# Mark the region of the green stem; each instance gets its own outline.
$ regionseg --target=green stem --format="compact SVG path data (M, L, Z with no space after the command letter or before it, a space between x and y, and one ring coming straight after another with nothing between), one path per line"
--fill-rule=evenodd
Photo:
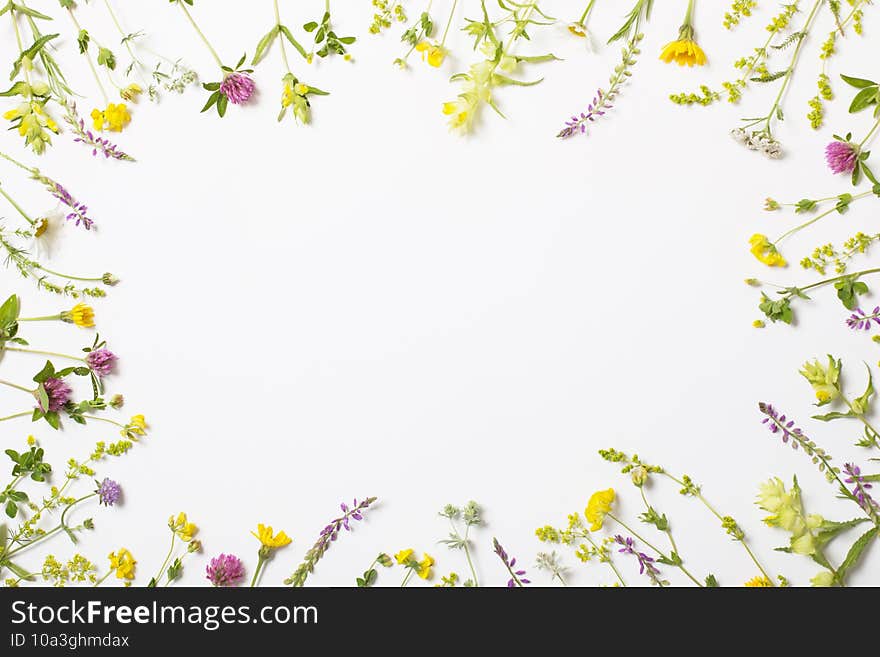
M60 519L60 526L69 536L75 544L76 540L71 529L68 526L65 521L66 515L73 507L81 502L91 498L97 496L98 492L93 492L75 500L65 507L65 508L62 512Z
M39 264L35 264L34 267L49 274L70 280L89 282L103 282L104 278L103 276L99 277L86 277L74 276L52 270Z
M125 425L122 424L110 419L92 415L82 415L81 417L94 420L101 421L112 424L122 429L125 429Z
M0 354L4 351L10 351L24 353L28 353L56 357L85 362L85 359L77 356L55 352L17 347L13 347L6 345L0 345Z
M27 222L32 226L34 226L36 222L31 218L15 200L3 189L2 185L0 185L0 193Z
M278 42L279 40L282 58L285 68L289 74L292 74L289 63L286 51L284 35L279 35ZM274 11L277 28L281 25L281 21L278 0L273 0L274 6Z
M861 149L868 141L873 135L880 126L880 119L879 117L871 129L863 140L859 143L858 147L861 151Z
M695 0L689 0L688 6L683 25L692 26L692 18L695 2Z
M109 97L99 76L91 57L89 50L87 48L83 53L93 77L100 91L106 105L109 105ZM77 30L82 31L82 28L75 16L73 9L68 8L68 13ZM100 48L100 44L96 41L95 42L96 46Z
M267 559L261 555L258 558L258 563L253 575L250 585L251 589L255 587L258 581L263 568L265 563Z
M27 388L23 386L4 380L0 379L0 385L5 385L19 390L27 393L30 395L34 394L35 390Z
M643 543L665 560L672 562L673 560L662 551L645 539L615 516L610 513L606 515L619 524L637 539ZM687 577L699 587L703 587L705 586L689 572L683 564L678 564L676 567L680 569Z
M9 155L4 152L0 151L0 157L8 161L18 167L33 175L39 171L35 168L29 167L25 165L16 159Z
M847 278L858 278L862 276L876 273L880 273L880 268L872 268L857 272L854 274L845 274L813 283L798 289L799 291L803 292L837 282Z
M164 571L168 563L171 558L174 548L175 544L176 535L172 530L171 538L171 542L169 550L156 575L153 580L157 585L161 578Z
M401 588L405 588L409 581L415 571L411 568L409 568L407 573L404 578L401 584Z
M611 556L609 556L606 562L612 570L620 583L622 587L628 587L624 580L621 574L614 564ZM598 545L597 545L587 533L584 533L584 537L593 547L597 554L601 554L602 552Z
M129 41L128 36L122 27L113 8L108 0L104 0L104 4L108 11L114 25L119 33L123 37L122 41L133 61L137 63L141 67L144 69L148 68L143 63L136 55Z
M33 411L27 410L29 411L25 411L10 415L4 417L0 417L0 422L18 418L31 415Z
M765 123L765 129L768 134L770 133L770 123L775 116L795 70L797 63L808 33L815 17L824 0L816 0L814 5L804 24L802 31L803 35L799 40L795 49L784 77L780 89L768 114Z
M21 56L24 51L23 45L17 19L15 13L14 4L9 4L10 12L10 16L14 29L19 52ZM29 98L32 94L30 90L31 84L30 80L29 64L22 64L22 69L24 73L26 84L27 82L29 89L28 94Z
M21 322L26 321L55 321L61 319L61 313L55 315L35 317L29 318L19 318L15 321Z
M219 56L195 21L183 1L178 0L177 4L180 6L188 20L201 40L207 48L215 61L220 68L223 69L223 64Z
M110 570L93 585L93 587L97 587L101 585L112 573L114 571Z
M590 0L586 8L580 18L578 22L579 25L584 26L594 6L596 0Z
M446 26L443 35L440 45L441 49L444 45L454 17L458 2L458 0L454 0Z
M803 229L808 227L836 211L837 211L837 207L835 206L823 212L809 220L787 231L777 238L773 243L775 245L787 238ZM864 198L873 194L873 192L864 192L857 195L853 196L849 203Z

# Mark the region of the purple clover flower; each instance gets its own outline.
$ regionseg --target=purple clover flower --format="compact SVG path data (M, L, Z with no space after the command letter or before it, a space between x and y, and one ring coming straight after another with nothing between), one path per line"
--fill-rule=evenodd
M848 327L854 330L869 330L872 326L872 321L880 326L880 305L873 310L871 314L867 314L860 308L856 308L855 310L846 321Z
M859 146L847 141L834 140L826 146L825 153L826 161L833 174L852 173L856 166L860 153Z
M232 104L244 104L250 99L255 90L255 84L252 78L244 72L233 72L226 75L220 86L219 90Z
M598 89L592 102L588 105L587 109L578 116L572 116L570 120L566 122L566 127L559 132L557 137L564 139L580 133L581 134L585 133L588 124L593 122L599 117L604 116L607 110L613 108L613 105L608 104L605 99L605 95L602 89Z
M118 483L106 477L99 485L98 489L96 491L99 497L99 503L109 507L110 506L114 506L119 500L121 498L122 490Z
M213 558L206 567L206 577L215 587L227 587L236 585L245 575L245 570L242 561L235 555L221 553L221 554Z
M109 375L112 371L117 360L117 356L107 349L101 348L89 352L85 358L86 363L92 372L93 372L99 377L103 377Z
M526 584L531 584L530 580L525 578L526 571L521 569L516 570L516 558L510 558L507 553L497 539L493 538L494 551L504 564L511 576L507 583L507 588L523 587Z
M42 402L38 399L38 406L43 413L50 412L57 412L61 410L69 400L72 394L72 390L63 379L53 377L49 377L41 383L48 399L48 408L44 408Z

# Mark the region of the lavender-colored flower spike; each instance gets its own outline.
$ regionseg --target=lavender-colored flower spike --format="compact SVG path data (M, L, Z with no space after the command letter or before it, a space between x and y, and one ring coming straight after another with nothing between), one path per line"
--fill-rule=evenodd
M660 579L661 574L659 570L655 565L655 560L646 554L635 549L635 543L633 537L624 537L620 535L615 535L614 540L617 544L622 546L617 552L635 556L640 566L640 574L644 574L648 577L652 584L662 587L666 585L666 581Z
M880 305L873 310L871 314L867 314L860 308L856 308L855 310L846 321L848 327L854 330L868 330L872 327L873 323L880 325Z
M861 508L872 516L876 516L880 510L880 505L874 500L869 491L873 488L873 485L864 478L859 467L851 463L847 463L844 467L844 472L847 476L845 483L850 484L854 486L851 492Z
M508 588L522 587L526 584L531 584L530 580L525 578L526 571L522 569L516 569L516 558L510 558L508 554L497 539L493 537L493 545L495 553L506 567L511 577L506 584Z
M70 125L75 136L74 141L92 147L92 155L96 157L98 153L103 154L105 158L123 161L135 161L134 158L122 151L114 144L107 139L97 136L85 127L85 122L77 113L76 105L73 101L67 100L62 103L65 109L64 121Z
M558 133L557 137L562 138L567 138L577 134L584 134L588 124L593 122L599 117L604 116L607 110L614 107L608 103L602 89L598 89L592 102L588 105L587 109L578 116L572 116L570 120L566 122L566 126Z

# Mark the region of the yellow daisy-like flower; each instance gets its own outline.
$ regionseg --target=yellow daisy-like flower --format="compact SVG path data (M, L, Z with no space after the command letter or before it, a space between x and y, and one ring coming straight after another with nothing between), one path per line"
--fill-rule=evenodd
M609 489L597 492L592 495L585 510L585 517L591 524L590 531L597 531L603 527L605 517L611 510L615 497L615 492L611 487Z
M426 60L429 65L436 68L440 67L444 62L447 52L443 46L427 41L421 41L416 45L415 50L421 54L423 61Z
M260 523L257 528L257 532L251 532L261 543L265 547L275 549L283 547L291 543L292 539L286 535L284 531L280 531L277 535L273 533L273 528Z
M417 574L419 578L426 580L430 578L432 573L431 569L435 562L434 558L425 553L422 560L418 562Z
M132 554L127 548L121 548L116 552L111 552L108 556L111 570L115 570L116 577L119 579L133 580L135 575L135 567L137 563Z
M744 587L773 587L773 583L765 576L757 576L744 583Z
M783 267L787 266L787 262L784 257L780 254L777 248L769 239L766 235L756 233L749 239L750 249L751 253L761 262L770 267Z
M190 542L198 530L197 526L193 523L189 522L186 513L180 512L176 518L173 515L169 517L168 525L172 532L185 542Z
M61 317L62 321L75 324L76 326L84 328L91 328L95 326L94 319L94 311L92 307L80 302L75 305L71 310L62 312Z
M706 65L707 59L706 54L696 42L691 38L680 39L669 43L664 47L659 58L667 63L675 62L681 66L687 65L692 68L694 65L701 66Z
M399 552L395 555L395 559L399 565L405 565L413 559L414 549L404 549Z

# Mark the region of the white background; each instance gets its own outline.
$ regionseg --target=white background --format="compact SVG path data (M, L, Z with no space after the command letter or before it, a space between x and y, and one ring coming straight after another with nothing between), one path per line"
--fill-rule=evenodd
M771 4L733 34L721 29L722 2L699 3L698 31L711 63L705 70L683 70L657 61L658 49L676 35L686 2L658 2L635 75L608 118L588 137L562 142L553 138L566 116L584 106L618 59L618 47L600 45L620 22L625 7L600 1L595 14L596 53L558 26L538 31L520 53L554 52L565 60L521 72L547 79L534 89L504 88L496 95L508 121L486 112L472 139L450 135L439 107L459 91L447 78L471 63L467 38L453 29L448 42L455 53L438 72L413 57L406 73L390 65L401 50L397 34L369 36L370 3L336 2L338 33L359 35L353 65L339 60L293 64L301 79L333 93L314 100L314 126L277 123L281 67L276 49L257 70L258 102L222 119L198 112L207 94L198 88L154 106L141 101L119 142L139 163L100 162L63 135L39 164L87 203L100 228L92 235L69 228L53 264L82 272L112 270L124 281L96 305L99 330L123 360L110 388L127 396L125 414L145 412L152 431L134 453L101 471L123 483L126 503L117 510L93 510L98 527L79 547L103 564L108 551L127 545L138 559L138 583L145 584L165 555L168 515L184 509L199 526L206 553L189 563L183 581L200 584L208 556L236 552L253 568L258 542L248 533L261 521L295 538L267 569L263 583L276 584L290 574L343 500L377 494L381 500L355 532L336 542L308 583L350 586L378 552L410 547L436 556L438 571L467 574L463 556L437 544L448 532L437 512L447 502L480 501L488 524L474 533L477 566L484 583L503 584L507 577L490 548L495 535L540 584L550 579L534 570L535 528L582 510L592 491L612 486L623 492L618 511L631 520L641 511L636 490L596 450L610 445L694 477L717 508L738 518L769 569L803 585L819 570L807 559L772 552L787 536L763 525L753 501L759 481L798 474L810 510L840 521L855 515L801 454L784 447L761 426L756 403L769 400L792 416L841 463L868 456L853 446L857 425L812 423L812 391L796 371L804 360L830 352L846 359L846 386L861 394L864 360L876 364L880 348L844 326L846 313L826 290L799 307L800 326L751 329L759 293L742 282L755 275L783 285L814 280L795 263L815 245L872 229L870 209L861 206L785 244L789 270L766 271L747 251L751 233L779 234L794 222L792 215L762 213L765 196L787 201L847 191L825 168L821 151L833 131L865 134L870 116L847 117L843 99L831 107L826 130L814 134L804 118L819 69L817 49L830 24L810 40L786 104L789 120L777 130L788 157L774 163L735 144L727 134L740 117L766 113L770 92L750 92L741 107L677 108L667 94L730 78L730 63L763 41ZM736 585L758 573L703 508L663 482L647 492L670 520L686 563L697 574L715 573L723 584ZM151 47L196 66L205 82L220 77L179 10L166 2L117 4L128 30L146 29ZM271 3L197 2L193 14L230 65L272 25ZM59 466L61 454L86 454L96 439L115 439L102 425L53 431L24 421L2 425L5 448L33 431ZM866 40L845 39L830 72L876 77L875 17L868 14ZM95 105L96 89L70 40L75 31L53 3L46 4L66 38L62 60L81 94L84 115ZM24 327L34 347L75 350L91 342L92 334L55 324ZM55 312L68 303L35 291L6 272L5 288L23 295L26 315ZM37 214L52 206L40 190L4 166L1 179ZM562 549L572 584L609 584L609 573L597 564L585 567ZM99 2L78 13L99 41L117 42ZM293 27L320 15L323 2L283 3L284 21ZM27 381L42 361L17 354L5 358L5 375ZM562 0L546 3L547 13L568 21L582 9ZM2 149L22 154L16 133L0 134ZM629 584L643 584L634 563L621 561ZM1 396L3 409L19 410L20 392ZM877 564L858 573L859 583L877 582ZM4 54L10 59L11 26L3 20ZM380 574L380 584L397 585L403 572ZM445 22L447 2L434 2L437 23ZM477 17L475 2L465 2L459 16ZM63 557L75 549L59 540L51 549ZM679 573L663 568L670 581L685 583ZM829 552L839 562L844 544Z

